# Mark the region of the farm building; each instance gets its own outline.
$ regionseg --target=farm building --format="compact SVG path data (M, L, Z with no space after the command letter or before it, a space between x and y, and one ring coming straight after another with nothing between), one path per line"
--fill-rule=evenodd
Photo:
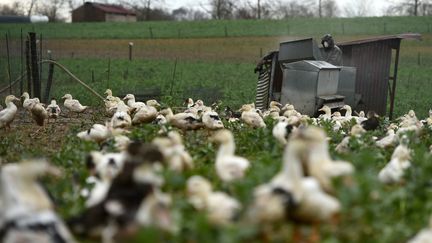
M120 5L105 4L101 3L91 2L85 2L83 5L77 8L72 11L72 22L137 22L136 14L132 11L127 9Z

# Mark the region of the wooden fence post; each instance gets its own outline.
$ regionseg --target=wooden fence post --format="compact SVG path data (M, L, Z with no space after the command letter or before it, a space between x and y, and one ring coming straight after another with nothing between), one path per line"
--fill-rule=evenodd
M37 53L36 38L36 34L35 32L31 32L29 33L30 41L30 47L31 67L32 74L33 88L33 96L38 98L41 99L41 85L39 77L38 57Z

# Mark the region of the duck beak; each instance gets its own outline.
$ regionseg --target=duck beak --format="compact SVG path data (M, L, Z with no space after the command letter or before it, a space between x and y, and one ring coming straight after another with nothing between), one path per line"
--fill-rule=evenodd
M14 100L17 101L21 101L21 99L16 97L14 97Z
M128 100L128 97L124 97L123 100Z

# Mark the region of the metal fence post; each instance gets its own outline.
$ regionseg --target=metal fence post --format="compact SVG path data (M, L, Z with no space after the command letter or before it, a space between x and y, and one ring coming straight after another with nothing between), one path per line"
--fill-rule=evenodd
M30 45L31 65L32 76L33 86L33 91L34 95L33 96L38 98L41 99L41 85L39 77L39 70L38 59L36 41L36 34L35 32L31 32L29 33L30 41Z

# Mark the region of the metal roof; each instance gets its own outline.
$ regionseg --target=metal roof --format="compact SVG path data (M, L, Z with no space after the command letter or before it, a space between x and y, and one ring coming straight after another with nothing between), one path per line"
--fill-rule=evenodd
M336 45L340 46L355 45L368 43L372 42L389 40L396 39L406 39L421 40L421 34L415 33L406 33L402 34L392 35L380 36L366 39L350 41L346 42L339 43Z
M136 13L132 11L127 9L120 5L107 4L91 2L87 2L84 4L90 4L96 8L97 8L107 13L125 14L130 15L136 15Z

